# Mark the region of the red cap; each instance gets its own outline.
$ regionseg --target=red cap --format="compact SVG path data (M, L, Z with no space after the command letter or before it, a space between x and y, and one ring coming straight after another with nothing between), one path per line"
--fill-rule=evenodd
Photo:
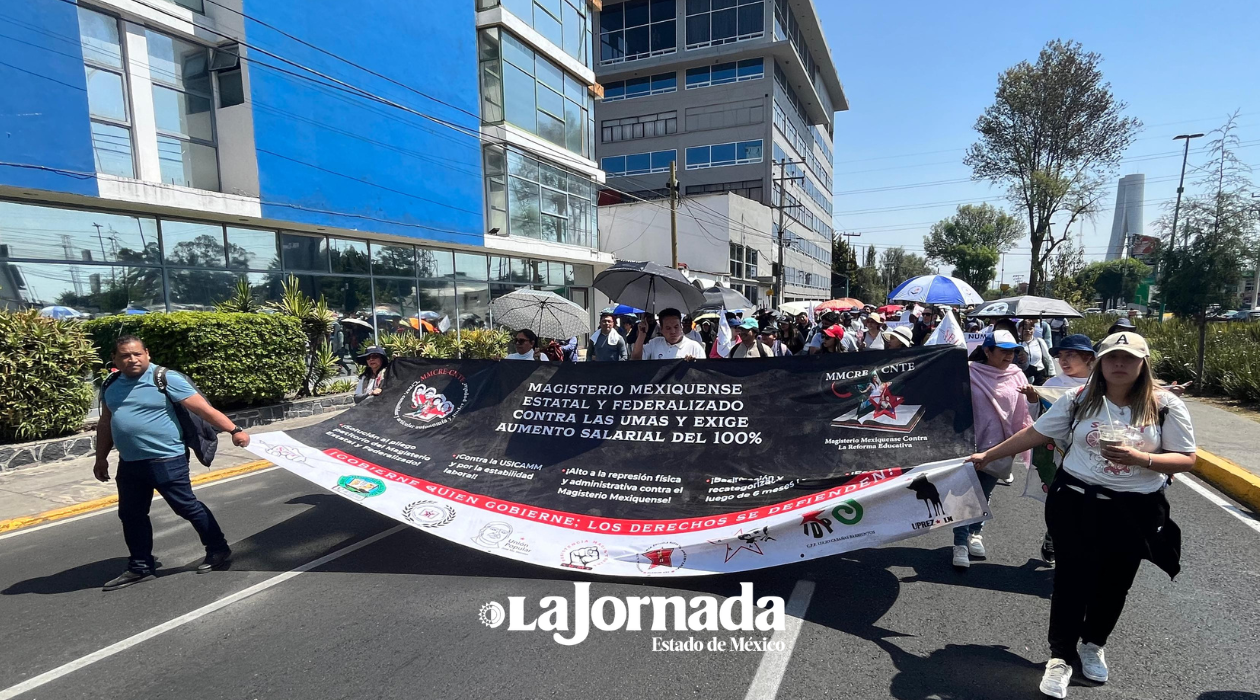
M839 324L834 324L823 331L823 333L839 340L844 337L844 328Z

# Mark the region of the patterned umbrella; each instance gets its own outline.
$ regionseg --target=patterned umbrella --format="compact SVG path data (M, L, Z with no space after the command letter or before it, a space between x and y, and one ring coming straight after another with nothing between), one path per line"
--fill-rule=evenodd
M1026 295L1017 297L1005 298L989 302L972 313L971 317L986 318L1016 317L1021 318L1082 318L1081 313L1063 300Z
M527 289L519 289L493 301L489 307L495 323L506 326L514 330L529 329L541 337L565 339L590 332L589 313L578 305L554 293Z
M55 305L42 308L39 313L40 316L59 320L84 316L86 315L72 308L64 306Z

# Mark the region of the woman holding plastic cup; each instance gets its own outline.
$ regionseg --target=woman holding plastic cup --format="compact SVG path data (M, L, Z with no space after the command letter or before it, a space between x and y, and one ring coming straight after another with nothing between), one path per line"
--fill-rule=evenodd
M968 458L978 466L1044 444L1048 438L1067 443L1066 451L1047 498L1046 519L1057 557L1048 633L1051 655L1039 689L1053 698L1066 698L1074 658L1079 658L1083 676L1102 683L1110 677L1103 649L1117 622L1142 558L1149 560L1173 577L1180 571L1180 530L1169 516L1169 505L1164 493L1170 475L1191 470L1195 460L1195 444L1190 416L1182 400L1157 386L1150 367L1147 342L1137 333L1121 332L1108 336L1099 346L1095 368L1085 386L1065 394L1035 424L990 449Z

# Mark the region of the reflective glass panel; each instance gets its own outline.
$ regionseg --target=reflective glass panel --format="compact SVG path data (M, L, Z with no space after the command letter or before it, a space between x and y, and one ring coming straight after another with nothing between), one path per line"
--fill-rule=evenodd
M162 220L161 225L164 255L168 265L188 267L203 267L222 268L226 267L223 232L222 225Z

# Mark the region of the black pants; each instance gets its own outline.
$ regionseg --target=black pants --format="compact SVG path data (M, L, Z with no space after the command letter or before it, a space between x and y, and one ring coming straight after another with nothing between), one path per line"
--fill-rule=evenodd
M1104 646L1117 623L1141 561L1140 530L1134 527L1130 511L1116 500L1079 492L1070 486L1061 469L1048 494L1045 515L1049 533L1054 543L1056 559L1048 638L1052 657L1072 661L1077 658L1077 641Z
M128 569L140 573L152 573L156 567L152 552L153 535L149 512L154 490L162 496L176 514L189 521L197 532L208 554L229 549L226 539L211 511L195 497L191 488L188 457L186 453L181 457L154 460L120 461L116 481L119 498L118 513L123 526L124 537L129 550Z

